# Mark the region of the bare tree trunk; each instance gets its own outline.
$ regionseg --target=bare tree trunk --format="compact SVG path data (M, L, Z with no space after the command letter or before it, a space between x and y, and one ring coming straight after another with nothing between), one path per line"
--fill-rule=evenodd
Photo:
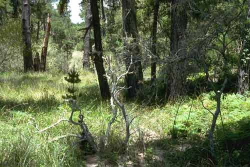
M185 39L185 31L187 27L187 21L188 23L186 9L184 6L184 0L176 1L178 0L172 0L171 11L171 29L170 50L170 56L175 57L177 58L182 57L182 58L186 56ZM170 91L169 98L170 100L174 100L178 98L179 96L184 95L186 91L185 88L186 79L187 75L186 64L185 58L183 61L177 61L171 64L167 64L169 65L168 76L168 83L170 87Z
M210 144L210 149L212 156L216 162L216 158L214 144L214 133L216 125L216 122L220 113L221 113L221 96L223 92L227 82L227 79L225 79L221 89L217 91L215 91L216 95L216 104L217 102L216 110L213 114L213 117L211 127L209 132L209 136L208 136Z
M238 77L238 93L243 94L247 91L249 90L249 86L250 78L249 80L250 74L250 62L248 58L247 60L247 56L250 54L245 54L241 53L240 58ZM246 24L246 29L248 29L250 28L250 22L249 24L250 16L250 0L248 0L248 13L247 20L248 20ZM249 51L250 43L249 39L245 39L243 43L243 49L247 48ZM245 30L247 32L248 34L247 30ZM248 51L247 51L248 53L250 52Z
M87 31L84 39L84 46L83 63L83 68L85 69L89 69L90 67L90 56L92 51L91 38L91 30L90 25L91 27L92 18L91 7L90 0L87 0L86 10L85 17L85 25L87 29L85 30Z
M126 77L126 81L128 89L128 97L132 98L136 96L136 91L140 86L140 84L143 80L143 75L141 61L140 50L138 44L138 34L136 17L135 0L122 0L122 8L123 28L124 43L125 51L124 55L125 59L126 67L129 72ZM131 58L133 63L130 67Z
M125 105L120 101L118 95L121 93L119 92L126 89L123 86L122 88L118 86L119 83L121 79L129 73L129 71L127 71L124 73L118 76L116 72L112 69L112 63L110 59L109 58L107 62L108 66L108 73L107 73L109 80L111 84L111 95L110 104L112 112L112 117L108 124L105 135L101 140L100 145L100 149L101 151L104 150L105 146L107 145L112 124L114 123L118 116L118 112L120 109L121 113L121 114L125 122L125 127L126 131L125 133L124 148L127 149L128 144L130 136L130 128L131 124L134 119L130 119L127 110L125 109ZM132 62L129 64L132 65Z
M23 52L24 66L24 70L25 72L33 70L33 60L32 56L31 41L30 23L30 8L28 0L23 0L22 9L22 25L23 33L22 31L23 36L24 46Z
M99 85L101 93L101 95L103 99L107 99L110 97L110 93L105 70L103 63L103 53L102 46L101 31L99 13L97 0L91 0L91 10L93 19L92 20L94 32L95 46L95 50L96 50L93 55L94 57L94 62L96 69L98 77Z
M153 23L152 38L152 42L151 51L153 55L152 54L151 63L151 82L153 83L156 78L156 66L157 56L158 58L156 48L157 39L156 34L157 36L157 24L158 20L159 6L159 0L155 0L154 3L154 18Z
M47 55L48 45L49 37L50 33L51 25L50 15L48 13L47 23L45 35L44 39L43 44L41 55L41 71L46 71L46 63Z

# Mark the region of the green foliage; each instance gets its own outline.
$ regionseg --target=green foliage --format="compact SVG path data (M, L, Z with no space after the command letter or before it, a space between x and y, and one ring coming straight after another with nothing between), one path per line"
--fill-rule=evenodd
M228 157L236 164L241 164L243 165L248 163L249 162L250 150L250 117L245 117L235 122L229 122L223 125L219 126L217 133L217 137L219 142L219 150L223 155L223 151L229 151L230 156ZM223 156L228 156L226 155L225 155Z
M66 12L64 11L67 11L67 6L69 2L69 0L60 0L58 6L58 10L61 15L62 15Z
M84 157L82 152L78 149L78 145L72 145L76 142L74 138L65 138L49 143L47 142L54 138L69 133L76 133L80 130L71 127L73 126L66 124L60 124L53 128L41 134L37 133L37 129L42 129L64 117L68 118L70 114L70 109L68 105L63 103L62 95L66 94L65 90L66 84L63 74L57 73L38 73L31 74L5 73L0 75L0 164L6 166L30 166L82 166ZM213 99L214 93L205 93L193 99L187 98L182 101L181 104L162 104L149 105L127 101L126 105L128 108L129 114L136 117L131 127L131 141L129 147L128 155L132 161L137 162L139 158L135 156L141 148L138 142L138 127L144 132L145 136L144 140L146 147L145 152L148 166L184 166L190 163L201 166L211 163L210 159L208 143L206 137L212 116L207 110L202 107L201 100L208 109L214 111L216 107L216 103ZM222 100L222 116L225 129L225 134L222 130L222 122L218 118L218 131L215 139L221 166L228 166L227 162L232 159L227 152L225 145L225 141L230 141L232 145L231 150L233 154L233 163L243 165L247 162L249 155L249 150L248 145L237 145L242 142L246 144L249 135L250 99L248 94L244 95L227 94ZM82 82L79 82L81 96L78 98L80 107L84 112L85 120L96 140L103 135L104 130L110 118L110 111L109 106L106 102L102 102L98 90L98 85L94 75L89 72L85 72L78 76ZM102 156L103 159L108 159L110 163L115 164L122 158L120 143L121 144L123 137L124 128L121 123L122 119L118 119L113 126L107 150ZM178 106L179 110L176 119L175 129L177 133L177 140L172 140L168 137L172 129L174 120ZM74 82L79 81L75 73L73 79L68 79ZM163 162L154 158L159 156L160 151Z
M4 25L0 26L0 71L5 71L9 70L10 71L14 69L16 70L20 70L22 67L22 55L19 54L21 53L23 44L22 43L21 28L21 24L20 20L15 19L11 19L7 21L6 21Z
M0 24L3 18L2 16L7 14L7 13L12 11L11 4L9 0L0 0L0 15L1 13L0 18Z
M171 30L170 8L169 1L161 0L159 12L157 40L158 68L161 73L153 86L149 83L150 73L150 61L151 33L153 17L154 0L138 0L136 5L137 11L137 24L142 61L145 79L142 89L138 91L138 98L134 102L123 99L131 115L136 116L131 127L131 141L127 154L131 161L138 161L141 148L138 144L138 128L145 133L145 142L144 140L146 166L213 166L209 150L207 136L212 117L208 110L215 111L216 107L213 90L219 89L226 76L229 80L224 92L230 93L235 92L237 85L237 68L240 62L247 66L249 59L249 21L247 21L247 4L242 4L243 0L217 0L191 1L187 6L189 21L185 35L188 55L192 55L188 63L188 69L192 75L188 76L187 84L188 96L172 105L166 102L166 77L167 77L165 61L169 57ZM97 140L102 136L110 118L109 106L106 102L102 102L99 94L97 80L95 75L85 71L80 74L73 70L67 70L77 61L77 70L82 68L81 58L83 53L77 51L77 59L71 58L72 53L76 50L82 51L84 30L78 31L84 27L84 23L76 25L71 23L70 14L67 8L68 0L59 1L59 9L64 15L60 16L52 6L52 1L38 1L31 2L32 13L31 17L32 25L31 30L33 52L41 52L42 38L36 41L37 21L42 22L48 11L51 15L52 27L47 60L49 73L42 74L36 73L23 74L18 72L0 74L0 166L84 166L83 153L78 149L78 145L72 145L76 140L67 138L49 143L47 142L67 132L76 134L79 130L63 124L42 134L37 133L37 129L42 129L55 122L62 117L68 117L70 113L68 104L63 104L62 96L66 94L65 98L78 98L80 107L85 113L85 120ZM243 95L227 94L222 96L222 106L215 138L219 166L242 166L249 163L249 133L249 124L250 110L249 91ZM22 37L20 13L17 19L12 18L12 9L10 1L0 0L0 71L22 70ZM123 31L121 11L120 7L105 8L107 22L102 21L101 26L105 32L103 39L104 55L111 56L115 60L111 63L121 69L125 68L123 62L124 48L122 35ZM111 134L107 149L101 158L110 160L114 166L120 160L124 151L121 147L124 129L120 118L113 124L114 128ZM204 65L208 67L208 72L215 83L208 85L204 74ZM39 31L40 38L44 35L44 30ZM62 72L68 72L68 77L64 78ZM163 152L162 156L157 156L158 152ZM243 41L246 46L241 50ZM65 90L69 83L71 87ZM201 100L206 108L202 107ZM175 140L170 139L171 135ZM162 163L159 159L164 159Z
M79 77L79 74L75 69L74 67L68 74L68 75L69 76L64 78L67 82L71 84L71 88L70 86L67 90L68 92L64 98L67 99L75 99L77 98L76 93L77 91L75 87L75 84L82 82L81 81Z

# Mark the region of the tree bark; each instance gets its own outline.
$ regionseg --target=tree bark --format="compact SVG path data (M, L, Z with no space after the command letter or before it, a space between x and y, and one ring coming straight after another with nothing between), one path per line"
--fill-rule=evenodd
M102 46L101 31L99 13L97 0L91 0L90 3L91 4L92 20L94 32L95 46L95 51L93 55L94 57L94 62L96 69L98 77L99 85L101 93L101 95L103 99L107 99L110 98L110 93L105 70L103 63L103 53Z
M38 72L39 70L40 72L40 63L41 65L40 60L39 53L37 52L35 57L34 60L34 71Z
M126 83L128 88L128 97L132 98L136 96L136 92L137 90L140 86L143 81L143 75L141 61L140 50L138 44L138 34L136 17L135 0L122 0L122 12L123 26L124 46L125 48L124 55L126 67L129 72L126 77ZM130 65L130 64L132 60L132 65Z
M87 0L86 10L85 17L85 26L87 27L86 32L87 30L84 40L84 46L83 63L83 68L85 69L89 69L90 67L90 63L89 61L92 50L91 39L91 28L90 28L92 20L92 16L91 9L90 0Z
M38 21L37 24L37 32L36 37L37 43L39 41L40 27L40 21Z
M187 27L187 14L184 2L184 0L172 0L171 9L171 27L170 48L170 56L174 58L182 58L186 56L185 39L185 31ZM181 60L183 61L175 61L174 63L170 64L169 63L168 78L168 86L170 86L170 89L169 100L174 100L183 95L185 95L186 91L185 86L187 74L187 70L186 68L187 64L185 59Z
M28 0L23 0L22 9L22 31L24 46L23 50L24 68L24 72L30 71L33 70L33 60L32 56L31 41L30 23L30 6Z
M238 92L239 94L243 94L247 91L249 90L249 84L250 78L249 80L250 74L250 63L249 51L246 51L248 54L243 54L244 51L243 51L240 56L240 60L238 74ZM250 22L249 24L250 18L250 0L248 0L248 13L247 18L246 29L249 29L250 29ZM249 50L250 46L250 42L249 39L246 39L243 42L243 49L247 48ZM247 30L246 31L246 33L248 33ZM244 37L245 38L245 34Z
M18 18L18 8L19 4L18 0L11 0L13 8L13 16L14 18Z
M104 2L105 1L101 0L101 4L102 12L102 18L105 22L106 19L104 7Z
M44 14L43 19L43 29L45 33L46 30L46 16Z
M44 39L43 44L41 55L41 71L46 71L46 63L47 55L48 45L49 37L50 33L51 25L50 15L48 13L47 23L45 35Z
M156 68L157 56L158 58L157 53L156 47L157 39L157 24L158 20L159 6L159 0L155 0L154 3L154 17L153 21L152 38L152 43L151 50L152 54L151 63L151 82L153 83L155 81L156 77Z
M102 30L102 34L105 38L106 31L105 29L106 27L106 19L104 5L104 0L101 0L101 6L102 18L104 26L103 26Z
M214 162L215 160L215 163L217 158L215 154L214 139L214 133L216 126L216 124L218 117L221 113L221 97L226 85L228 80L227 81L227 77L224 81L224 82L221 89L217 91L215 91L216 97L216 111L214 113L210 113L213 115L212 123L210 129L208 138L210 143L210 148L211 154L213 158Z

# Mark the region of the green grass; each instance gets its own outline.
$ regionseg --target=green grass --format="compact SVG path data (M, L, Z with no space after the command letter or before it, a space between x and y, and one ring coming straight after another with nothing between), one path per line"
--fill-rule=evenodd
M46 127L54 123L61 118L68 118L70 113L70 106L64 101L62 97L66 92L67 84L64 80L64 74L42 73L31 73L27 74L17 73L5 73L0 75L0 166L45 166L84 166L85 163L83 151L79 149L76 138L70 137L61 139L53 142L48 142L56 137L67 134L78 134L80 129L65 122L58 125L42 133L38 133L38 130ZM207 110L202 107L201 100L205 103L203 104L212 111L216 109L216 104L212 97L214 93L206 93L194 98L187 97L179 102L173 104L147 105L147 102L135 101L124 101L126 107L131 117L135 117L131 129L132 134L126 160L138 164L140 160L138 154L142 153L143 148L142 139L139 139L139 129L144 132L145 152L145 166L185 166L189 164L195 166L207 166L211 165L208 152L207 141L207 133L209 129L212 116ZM232 94L224 95L222 102L222 119L226 129L222 131L221 118L218 119L218 126L216 138L216 145L218 156L220 166L240 165L244 165L248 163L246 158L249 154L249 141L245 148L238 146L231 150L231 155L224 153L226 152L225 141L233 143L244 141L244 136L248 137L250 133L248 126L250 123L250 100L249 95L244 96ZM80 95L78 102L84 114L86 123L87 123L97 142L106 129L107 124L111 117L108 103L100 100L99 89L95 75L88 72L82 72L80 77L82 81L78 86L78 91ZM124 156L120 146L124 136L124 128L122 119L119 118L112 127L109 146L101 156L104 160L103 161L109 160L109 164L119 164L124 163ZM157 156L158 152L163 152L160 156L161 161ZM171 139L174 130L176 139ZM176 123L174 126L174 119Z

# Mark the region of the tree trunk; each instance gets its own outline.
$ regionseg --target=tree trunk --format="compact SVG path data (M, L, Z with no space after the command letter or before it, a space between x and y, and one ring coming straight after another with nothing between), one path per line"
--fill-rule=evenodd
M227 78L224 81L224 82L221 89L216 91L217 90L214 90L216 95L216 111L214 113L210 113L213 115L212 123L210 129L208 138L210 143L210 149L213 160L213 161L217 162L216 161L217 158L215 154L214 137L214 133L216 126L216 124L218 117L221 113L221 97L226 85L228 81Z
M174 59L175 59L174 63L170 64L168 64L170 69L168 71L168 84L170 88L169 100L174 100L183 95L186 93L185 85L186 83L187 72L186 65L187 67L186 61L184 57L186 56L185 39L185 31L187 27L187 14L184 2L184 0L172 0L171 11L171 27L170 48L170 56ZM181 57L182 61L178 61Z
M151 63L151 82L153 83L155 81L156 77L156 68L157 56L158 58L156 48L157 39L156 34L157 36L157 25L159 9L159 0L155 0L154 3L154 17L153 21L152 38L152 43L151 50L152 54Z
M138 34L136 18L135 0L122 0L122 10L123 26L124 46L125 48L124 55L126 66L126 67L129 72L126 77L126 83L128 88L128 97L132 98L136 96L136 92L137 90L140 86L143 80L143 74L142 69L140 52L137 39L138 38Z
M102 12L102 20L104 20L104 23L106 19L105 14L104 6L104 2L105 1L101 0L101 4Z
M103 23L102 32L103 37L105 37L106 31L105 27L106 29L106 19L104 5L104 0L101 0L101 5L102 19Z
M90 63L89 61L92 50L91 39L91 30L90 25L91 27L92 16L91 9L90 0L88 0L87 3L86 7L85 24L86 29L87 27L86 32L87 30L84 40L84 46L83 63L83 68L85 69L89 69L90 67Z
M239 70L238 75L238 92L239 94L243 94L247 91L249 90L249 84L250 78L249 80L250 74L250 63L249 51L246 51L248 53L246 54L241 53L240 58ZM248 20L246 24L246 33L248 33L248 31L247 30L250 29L250 22L249 24L250 16L250 0L248 0L248 13L247 20ZM249 50L250 46L250 42L249 39L245 39L243 42L243 49L247 48L247 50ZM245 38L247 35L244 35L244 39Z
M40 60L39 53L37 52L35 57L34 60L34 71L38 72L39 70L40 72L40 63L41 65Z
M40 21L38 21L37 24L37 32L36 37L37 43L39 41L39 37L40 29Z
M48 13L47 23L45 35L44 39L43 44L41 55L41 71L46 71L46 63L47 55L48 45L49 37L50 33L51 25L50 15Z
M31 41L30 23L30 8L28 0L23 0L22 9L22 30L24 45L23 52L24 66L24 70L25 72L33 70L33 60L32 56Z
M43 19L43 29L45 33L46 31L46 16L44 14Z
M105 99L109 98L110 97L110 93L105 70L103 63L103 53L102 46L101 31L99 13L97 0L91 0L91 10L93 19L92 20L94 32L95 46L94 58L94 62L96 69L98 77L99 85L101 93L102 98Z
M18 0L11 0L13 8L13 16L14 18L18 18L18 8L19 4Z

